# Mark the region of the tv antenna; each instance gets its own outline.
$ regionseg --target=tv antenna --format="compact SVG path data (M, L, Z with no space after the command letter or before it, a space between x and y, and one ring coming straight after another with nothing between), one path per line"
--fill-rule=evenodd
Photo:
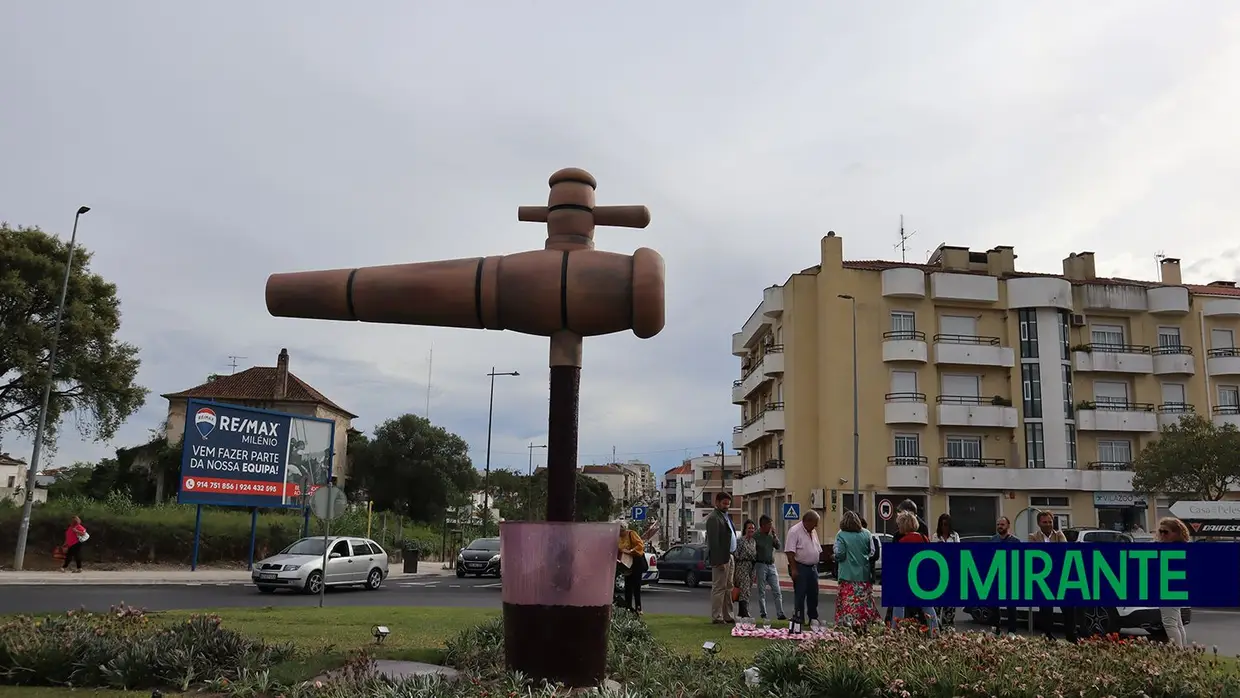
M916 233L916 231L906 234L904 227L904 218L901 213L900 219L899 238L899 242L893 246L893 249L899 249L901 252L901 261L906 263L907 247L907 241L913 237Z
M1159 251L1155 256L1156 263L1157 269L1157 278L1160 283L1162 280L1162 260L1166 259L1165 251Z
M227 358L229 359L229 365L232 370L232 372L234 375L238 367L238 360L248 358L244 356L233 355L229 355Z

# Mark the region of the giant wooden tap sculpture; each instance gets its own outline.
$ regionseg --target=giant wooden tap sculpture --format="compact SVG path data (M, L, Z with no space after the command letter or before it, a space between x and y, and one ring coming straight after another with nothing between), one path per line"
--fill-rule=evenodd
M547 223L547 238L544 249L501 256L271 275L266 286L267 307L273 316L515 331L550 338L550 400L548 442L548 521L572 521L574 516L579 386L583 338L629 330L643 340L661 332L665 321L663 258L653 250L640 247L632 256L594 250L595 225L645 228L651 219L645 206L595 206L596 179L584 170L568 167L550 176L548 206L519 207L518 220Z

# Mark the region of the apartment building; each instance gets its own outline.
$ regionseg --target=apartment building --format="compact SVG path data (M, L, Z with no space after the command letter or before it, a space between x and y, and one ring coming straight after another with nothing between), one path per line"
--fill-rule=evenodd
M588 465L582 467L581 474L601 482L607 486L611 493L616 506L624 507L633 501L634 483L635 478L629 471L614 464L605 465Z
M744 510L742 506L742 498L734 492L734 483L741 473L743 465L742 457L738 455L727 456L722 454L705 454L684 461L689 466L693 476L694 510L694 529L700 537L705 531L705 520L713 509L716 495L720 492L726 492L734 497L729 512L734 524L739 528L744 519Z
M830 527L845 509L857 508L877 530L891 531L890 506L908 498L919 504L929 522L948 511L963 534L990 533L997 515L1013 517L1031 507L1053 511L1064 525L1149 529L1171 502L1133 493L1131 463L1141 448L1184 414L1200 411L1220 423L1240 423L1240 289L1225 280L1203 285L1182 284L1178 259L1163 259L1157 282L1097 277L1093 252L1073 254L1064 260L1062 275L1016 271L1014 248L1003 246L982 252L942 245L926 264L843 260L843 240L831 233L821 241L821 264L792 275L785 284L765 289L762 302L732 340L732 353L741 359L741 377L733 383L732 402L741 408L741 425L734 428L733 447L743 452L744 467L735 489L747 502L749 516L779 512L784 501L820 511ZM860 502L853 503L853 324L856 330Z
M694 522L694 476L692 465L687 462L680 466L670 469L664 474L662 486L663 515L661 519L662 540L668 542L686 541Z
M630 501L635 502L646 501L655 495L657 491L653 471L650 464L636 460L630 460L625 462L613 464L626 471L631 476L630 487Z

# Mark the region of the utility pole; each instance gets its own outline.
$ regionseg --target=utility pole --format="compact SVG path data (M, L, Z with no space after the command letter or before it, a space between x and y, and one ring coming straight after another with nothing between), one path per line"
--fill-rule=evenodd
M529 462L527 474L528 479L527 490L527 520L533 521L533 503L535 492L532 461L533 457L533 451L537 448L546 449L548 445L537 445L532 442L528 445L529 453Z

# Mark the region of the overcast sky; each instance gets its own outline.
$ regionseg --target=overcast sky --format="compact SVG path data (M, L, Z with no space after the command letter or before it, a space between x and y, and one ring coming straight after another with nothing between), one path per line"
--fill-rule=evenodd
M546 443L547 341L525 335L270 318L263 287L271 272L480 256L542 247L545 227L515 222L516 206L545 204L548 174L564 166L585 167L599 179L599 204L646 204L654 216L648 230L598 229L598 248L622 252L649 245L667 259L667 329L651 341L625 334L586 341L581 404L581 462L641 458L662 470L727 439L739 418L729 393L739 368L729 344L768 286L818 261L818 240L830 229L843 236L846 258L892 258L901 213L914 231L909 258L920 262L936 245L1015 245L1021 269L1058 272L1068 251L1096 251L1099 273L1151 278L1157 252L1184 259L1186 282L1235 279L1240 178L1240 5L1233 2L684 2L680 3L231 1L173 3L109 1L105 3L7 2L0 11L0 219L67 235L77 206L90 205L79 239L95 253L93 270L119 285L124 315L121 337L142 347L141 381L153 395L110 444L83 443L66 427L54 464L97 458L144 440L167 411L160 394L195 386L239 354L241 365L273 365L280 347L289 348L293 372L360 417L354 425L367 430L392 415L426 412L427 353L435 347L430 418L468 440L480 467L486 451L488 370L522 372L497 383L493 466L526 468L527 442ZM6 434L2 449L28 459L29 443Z

